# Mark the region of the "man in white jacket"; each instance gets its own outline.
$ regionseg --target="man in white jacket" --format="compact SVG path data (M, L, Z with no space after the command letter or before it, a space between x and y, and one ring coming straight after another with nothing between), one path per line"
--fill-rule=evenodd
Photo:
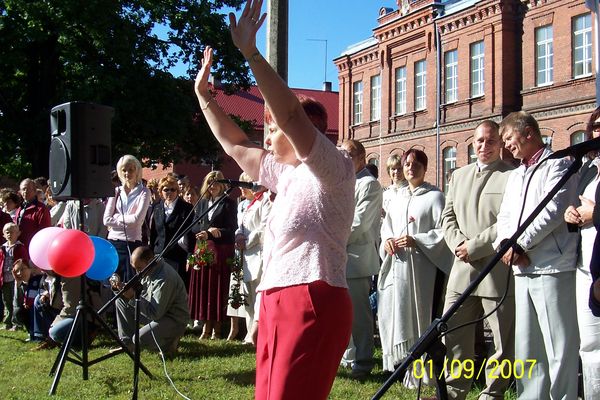
M355 194L355 208L351 232L346 248L348 256L347 267L347 281L353 307L352 337L342 360L342 364L352 366L351 378L362 379L370 373L375 363L373 358L374 346L374 328L373 317L369 299L372 277L378 273L380 262L377 250L377 241L379 237L383 192L380 184L369 172L366 168L366 152L364 146L356 140L347 140L341 145L351 156L356 173Z
M518 239L517 244L504 255L503 260L507 265L512 261L515 278L515 354L514 371L519 399L577 399L578 344L578 334L575 299L575 269L577 249L577 236L568 232L567 225L561 217L568 205L573 203L576 193L576 179L570 179L558 192ZM566 158L546 161L532 174L538 163L552 153L543 142L537 121L528 113L521 111L511 113L501 122L500 129L506 148L522 163L509 177L497 220L497 238L493 245L497 249L515 232L519 224L521 210L524 206L522 221L526 218L565 173L572 161Z

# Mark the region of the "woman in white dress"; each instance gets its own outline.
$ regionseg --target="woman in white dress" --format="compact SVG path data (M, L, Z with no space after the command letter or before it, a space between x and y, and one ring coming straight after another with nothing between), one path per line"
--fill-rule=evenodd
M236 250L241 255L243 264L243 280L240 291L246 296L246 304L237 310L241 310L237 315L245 318L247 333L244 339L244 343L254 343L253 333L255 329L255 308L257 295L256 291L262 275L264 231L271 206L270 194L265 188L259 185L258 190L242 189L242 194L247 201L242 211L238 215L238 228L235 234L235 244ZM251 183L252 179L243 172L239 180ZM228 316L230 312L231 304L228 308Z
M379 327L383 354L383 370L392 371L408 353L410 348L431 323L434 304L435 279L438 269L447 274L450 270L452 255L445 243L441 226L441 215L445 201L443 193L436 187L424 181L427 164L427 157L424 152L416 149L410 149L402 157L403 170L408 186L402 188L389 204L388 211L382 225L380 253L383 260L378 282ZM414 375L407 372L406 377ZM410 386L405 378L405 385Z

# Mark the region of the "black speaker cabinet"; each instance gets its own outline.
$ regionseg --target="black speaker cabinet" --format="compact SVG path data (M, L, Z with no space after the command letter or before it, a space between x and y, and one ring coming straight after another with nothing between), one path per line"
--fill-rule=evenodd
M69 199L106 197L114 195L114 188L111 182L111 121L114 114L114 109L107 106L81 102L70 102L53 107L51 111L51 140L49 158L49 169L50 187L54 198L61 200Z

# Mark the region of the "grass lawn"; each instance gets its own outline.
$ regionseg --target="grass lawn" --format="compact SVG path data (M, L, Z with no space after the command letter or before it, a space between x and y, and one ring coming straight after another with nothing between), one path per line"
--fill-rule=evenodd
M191 399L252 399L254 390L254 349L239 342L215 341L199 341L196 335L189 334L182 339L177 356L163 364L158 354L143 351L141 357L143 363L155 377L151 380L140 370L138 399L176 399L181 398L170 384L164 372L165 367L178 390ZM54 399L58 400L67 399L79 400L130 399L132 394L133 361L124 353L89 367L89 380L82 380L82 368L70 362L66 362L55 396L48 395L53 378L48 375L60 349L33 351L34 344L25 342L26 332L12 332L1 330L0 335L0 376L1 398L23 400ZM331 393L330 399L370 399L385 381L385 376L378 366L367 380L360 382L349 379L349 370L340 369ZM114 345L106 336L99 336L89 352L90 361L103 355ZM416 391L406 389L396 382L383 398L388 399L416 399ZM423 395L434 395L434 388L425 388ZM473 390L468 399L476 399L477 392ZM377 366L381 365L380 350L377 355Z

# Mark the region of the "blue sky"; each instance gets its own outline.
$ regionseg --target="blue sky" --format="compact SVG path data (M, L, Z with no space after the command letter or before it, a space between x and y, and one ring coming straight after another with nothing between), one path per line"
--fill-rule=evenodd
M377 26L377 17L381 7L396 7L396 0L289 0L289 41L288 78L290 87L321 89L325 73L325 42L307 40L318 39L327 40L327 80L333 82L333 90L338 90L337 70L332 60L340 55L348 46L359 42L372 36L372 30ZM259 33L264 38L267 32L263 29Z
M349 46L371 37L373 28L377 26L377 17L381 7L396 8L396 0L289 0L289 33L288 84L292 87L298 88L321 89L326 72L328 82L332 82L333 90L338 91L337 70L332 60L337 57ZM266 22L258 33L257 44L262 53L265 54ZM313 41L308 39L327 40L327 64L325 57L325 43L321 41ZM176 69L171 72L179 75L183 73L183 69ZM262 6L266 9L267 1Z

